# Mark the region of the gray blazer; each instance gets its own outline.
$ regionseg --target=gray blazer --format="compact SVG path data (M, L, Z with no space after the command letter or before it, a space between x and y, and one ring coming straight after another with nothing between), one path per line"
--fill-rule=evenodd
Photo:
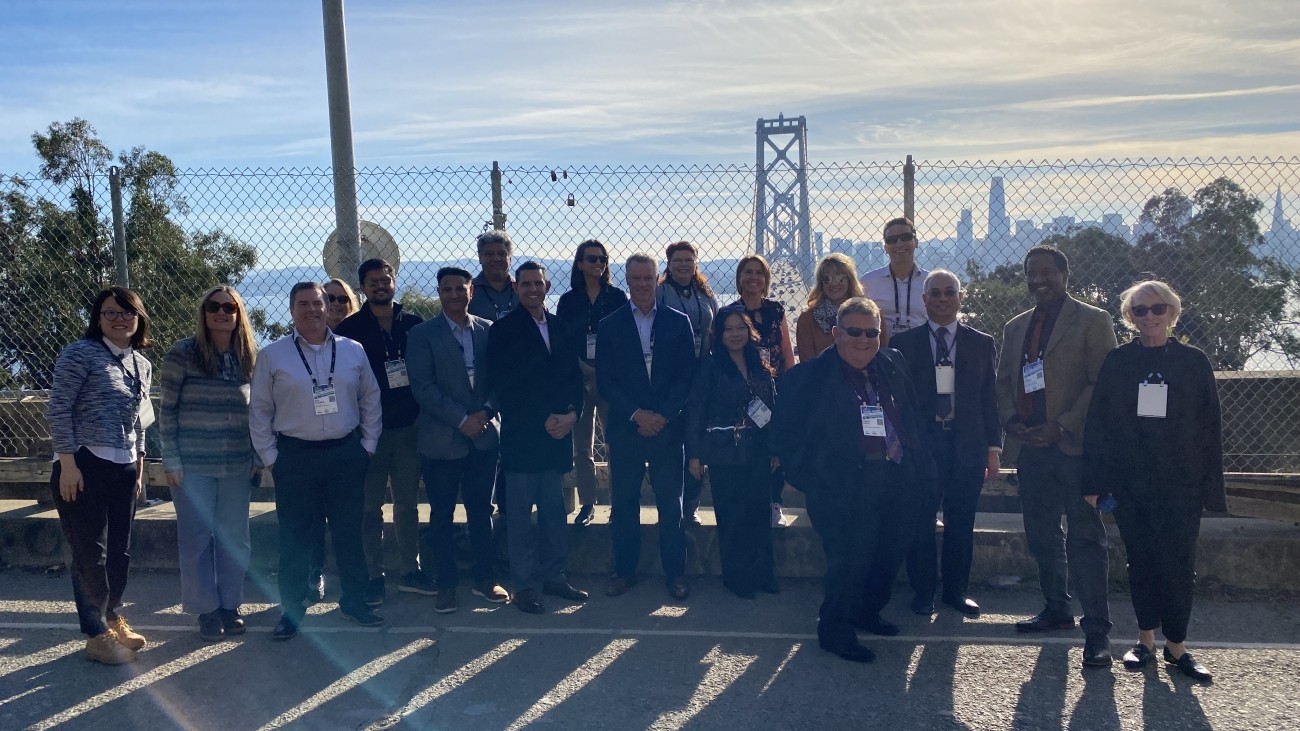
M494 409L488 406L488 387L486 376L488 331L491 321L469 314L474 349L475 377L472 389L462 354L447 318L440 315L416 326L408 332L406 358L411 390L420 407L418 421L418 449L423 456L439 460L461 459L469 454L470 440L459 431L459 426L466 414L486 409L493 419L486 429L473 443L475 448L482 450L495 448L499 441L499 420Z

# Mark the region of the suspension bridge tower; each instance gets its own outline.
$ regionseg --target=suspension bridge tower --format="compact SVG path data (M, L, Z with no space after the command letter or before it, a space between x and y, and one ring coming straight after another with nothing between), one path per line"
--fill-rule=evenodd
M786 120L782 114L776 119L758 119L756 129L755 252L773 262L784 261L797 271L805 284L811 284L815 261L809 215L807 172L806 119L802 116Z

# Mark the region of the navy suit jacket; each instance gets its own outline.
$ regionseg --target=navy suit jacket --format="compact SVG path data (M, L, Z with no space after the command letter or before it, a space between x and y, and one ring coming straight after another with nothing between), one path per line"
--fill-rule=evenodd
M953 427L956 431L956 457L963 467L986 467L989 447L1002 447L1001 428L998 420L996 382L996 347L993 337L959 323L955 337L955 392L953 402ZM928 323L890 337L890 346L904 355L921 410L937 401L937 393L931 344L932 336ZM931 408L930 422L934 418Z
M661 414L669 423L657 438L682 439L685 409L694 377L696 364L693 335L689 319L685 314L664 305L658 305L653 326L653 356L651 374L647 375L642 348L630 302L601 320L597 340L597 384L601 395L609 403L609 438L616 439L638 436L631 416L640 408Z

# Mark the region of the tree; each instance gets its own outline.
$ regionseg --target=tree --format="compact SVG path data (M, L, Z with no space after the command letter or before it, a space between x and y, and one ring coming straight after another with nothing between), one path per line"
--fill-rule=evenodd
M1123 326L1120 310L1120 295L1137 280L1137 273L1132 264L1132 248L1126 240L1093 227L1089 227L1068 235L1053 235L1042 242L1056 246L1067 256L1070 266L1068 283L1071 293L1079 299L1110 312L1118 328Z

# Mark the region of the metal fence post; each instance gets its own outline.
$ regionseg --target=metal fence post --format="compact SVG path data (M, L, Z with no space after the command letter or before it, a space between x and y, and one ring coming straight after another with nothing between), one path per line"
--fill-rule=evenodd
M904 166L903 173L904 216L909 220L915 222L915 167L913 163L913 157L909 154L906 158L906 162Z
M353 281L361 259L361 248L351 119L343 0L322 0L327 82L336 223L339 245L338 249L339 269L342 278Z
M113 224L113 248L115 264L115 272L114 281L117 286L124 287L129 287L129 264L126 247L124 217L122 199L122 178L121 171L116 165L109 168L109 175Z
M507 217L503 209L503 199L502 176L498 162L494 160L492 164L491 178L492 192L492 204L493 208L492 225L495 230L505 230Z

